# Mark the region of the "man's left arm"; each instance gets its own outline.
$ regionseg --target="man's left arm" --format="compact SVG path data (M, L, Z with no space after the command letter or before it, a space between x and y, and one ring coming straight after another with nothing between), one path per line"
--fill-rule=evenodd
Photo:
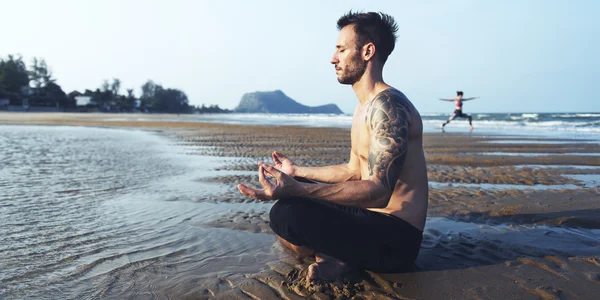
M408 143L408 135L410 119L410 111L405 100L394 94L382 93L379 97L373 100L368 110L367 122L370 132L370 145L368 163L370 179L332 184L307 184L301 183L290 191L290 196L298 196L325 200L345 205L369 208L379 208L386 207L397 182L406 158Z

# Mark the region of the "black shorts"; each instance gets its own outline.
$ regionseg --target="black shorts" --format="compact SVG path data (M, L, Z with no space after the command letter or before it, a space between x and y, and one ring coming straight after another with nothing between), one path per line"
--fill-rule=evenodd
M336 258L352 266L379 273L396 273L411 270L418 255L422 238L422 232L402 219L390 215L374 212L361 208L341 205L325 201L293 197L279 200L272 208L270 212L270 225L275 233L292 244L309 248L313 250Z

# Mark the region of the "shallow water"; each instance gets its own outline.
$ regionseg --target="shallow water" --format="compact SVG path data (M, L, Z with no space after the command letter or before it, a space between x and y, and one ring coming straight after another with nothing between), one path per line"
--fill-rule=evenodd
M556 155L563 156L567 155L572 156L600 156L600 153L592 153L576 152L564 153L532 152L475 152L471 154L501 156L520 156L531 157L548 156L552 156Z
M571 169L586 170L600 170L600 166L575 165L540 165L530 164L528 165L515 165L514 167L518 169L523 168L527 168L542 169L546 168L559 169L568 169L573 168Z
M581 187L573 184L545 185L540 184L532 185L503 184L481 183L451 183L437 182L429 181L429 187L437 189L450 189L458 187L462 187L475 189L492 190L551 190L574 189L580 189Z
M571 140L573 141L567 140L546 140L542 139L538 140L516 139L512 140L505 139L507 140L494 140L478 141L481 143L504 144L596 144L600 143L600 141L594 140Z
M166 138L150 133L128 130L70 127L0 126L0 187L3 192L0 196L0 236L4 237L0 249L0 298L79 298L75 295L93 295L105 289L128 270L138 270L137 276L143 277L148 266L171 268L181 265L196 270L201 274L208 274L210 268L202 269L208 262L229 255L237 255L236 260L249 257L248 261L269 253L274 238L268 234L250 235L246 233L207 227L202 224L232 210L231 205L218 205L202 202L206 196L220 193L223 188L195 180L211 174L209 170L219 164L218 159L183 154L187 148L172 146ZM212 271L222 271L228 269L224 264ZM250 204L236 209L253 209ZM135 283L135 276L125 284Z
M446 218L433 217L427 220L421 251L417 263L418 268L422 270L447 269L470 267L481 265L494 264L523 257L541 257L552 255L561 257L584 256L592 256L600 254L600 229L567 228L529 225L472 223L453 220Z
M569 174L567 175L563 175L566 177L577 180L581 181L583 183L584 187L600 187L600 174Z

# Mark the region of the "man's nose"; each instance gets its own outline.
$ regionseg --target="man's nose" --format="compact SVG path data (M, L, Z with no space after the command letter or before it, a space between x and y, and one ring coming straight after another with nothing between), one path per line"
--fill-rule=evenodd
M330 61L331 64L335 64L339 63L339 60L336 54L334 54Z

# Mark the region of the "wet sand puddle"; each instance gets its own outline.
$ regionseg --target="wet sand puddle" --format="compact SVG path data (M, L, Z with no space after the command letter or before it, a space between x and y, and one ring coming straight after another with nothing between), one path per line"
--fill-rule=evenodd
M480 141L481 143L498 144L546 144L550 145L571 144L596 144L600 143L600 141L572 139L573 140L555 139L532 139L523 138L519 139L492 139L484 141Z
M488 220L484 223L463 222L446 218L435 217L428 219L418 265L418 269L432 269L452 267L465 267L502 262L517 259L524 256L534 257L555 256L565 257L576 256L589 256L598 255L600 250L600 229L565 228L548 226L532 225L525 225L510 223L501 223L501 217L493 223ZM435 249L445 249L445 251L439 251Z
M600 166L577 165L518 165L520 166L515 166L515 168L527 168L548 169L567 169L590 170L599 171L600 173Z
M458 187L463 187L484 190L536 190L540 191L547 190L563 190L570 189L593 188L600 188L600 174L564 174L561 176L577 181L577 184L557 184L553 185L541 184L528 185L510 184L475 183L455 183L429 182L429 186L436 189L446 189Z
M600 153L570 152L564 153L532 152L478 152L473 154L485 155L502 156L504 155L509 156L545 156L559 155L588 156L600 156Z

